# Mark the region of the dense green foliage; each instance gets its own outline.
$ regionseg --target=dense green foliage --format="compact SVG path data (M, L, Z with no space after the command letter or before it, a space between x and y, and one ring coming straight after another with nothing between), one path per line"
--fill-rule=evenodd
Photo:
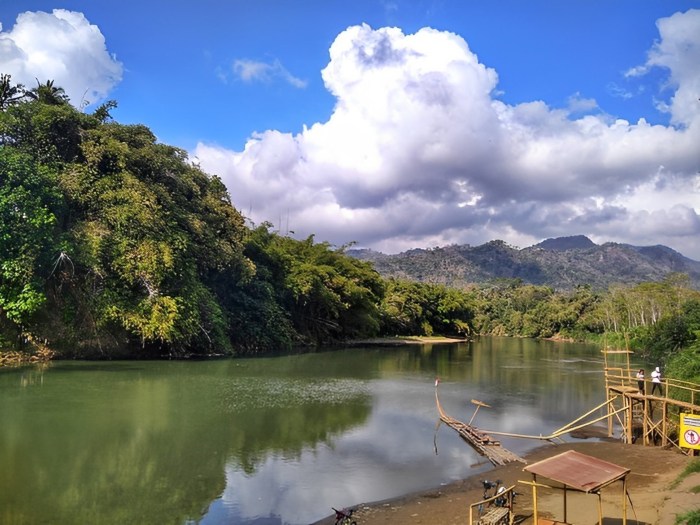
M189 163L185 151L159 143L146 126L117 124L108 113L116 104L110 101L88 115L72 108L62 90L49 81L30 90L12 84L7 74L0 76L0 324L5 348L20 341L44 341L65 356L178 355L226 353L275 349L297 343L318 343L379 333L379 306L385 285L370 265L345 256L342 250L309 239L298 241L270 232L270 224L251 229L233 205L222 182Z
M72 107L62 90L50 81L28 90L0 74L0 349L42 343L66 357L174 356L249 353L278 349L298 344L316 344L382 335L433 335L466 336L481 334L602 340L627 345L645 357L679 369L685 378L700 378L697 354L700 329L700 293L691 289L687 277L672 274L663 281L612 287L606 291L596 291L584 284L564 292L510 278L459 287L380 277L371 264L346 255L346 247L335 248L312 237L299 241L277 233L269 223L251 227L234 207L222 181L191 164L183 150L159 143L146 126L118 124L111 119L112 100L88 114Z
M474 333L472 320L474 313L474 304L468 295L455 289L448 288L442 285L433 285L392 279L388 283L386 294L381 306L383 333L403 335L429 335L437 334L453 336L468 336Z

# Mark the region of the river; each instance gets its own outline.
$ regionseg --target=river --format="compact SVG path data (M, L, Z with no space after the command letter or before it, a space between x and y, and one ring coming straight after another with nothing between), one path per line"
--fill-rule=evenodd
M472 398L491 405L480 410L473 423L483 429L539 435L548 434L604 401L603 360L598 346L507 338L483 338L471 343L334 349L274 357L197 361L55 362L44 368L0 369L0 524L40 524L185 524L298 525L311 523L341 507L391 498L448 483L493 468L446 426L438 427L433 382L440 377L440 401L448 414L468 422L473 413ZM505 447L521 455L542 444L537 440L502 438Z

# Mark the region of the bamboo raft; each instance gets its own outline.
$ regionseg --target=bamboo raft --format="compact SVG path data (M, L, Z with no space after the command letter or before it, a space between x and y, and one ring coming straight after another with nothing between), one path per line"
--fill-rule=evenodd
M475 400L471 400L477 407L474 414L471 419L469 424L465 423L453 418L445 413L441 406L438 395L438 385L439 381L436 380L435 387L435 395L437 407L440 416L440 420L456 431L462 438L478 452L487 458L493 465L498 466L517 461L526 463L526 461L514 453L504 448L501 443L472 425L471 424L478 409L482 406L488 407L488 405Z

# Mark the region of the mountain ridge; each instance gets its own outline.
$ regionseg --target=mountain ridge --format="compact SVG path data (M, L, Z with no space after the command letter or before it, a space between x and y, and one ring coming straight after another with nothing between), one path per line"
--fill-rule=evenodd
M413 249L397 254L389 255L369 249L350 249L345 252L352 257L371 262L382 276L461 287L502 279L519 279L529 284L550 286L561 290L572 289L579 285L589 285L593 288L604 289L614 284L633 285L642 282L659 282L675 272L688 275L692 287L700 290L700 262L691 259L664 245L642 246L610 242L598 245L582 234L568 237L552 238L522 249L511 246L501 240L494 240L478 246L464 245L452 245L427 249Z

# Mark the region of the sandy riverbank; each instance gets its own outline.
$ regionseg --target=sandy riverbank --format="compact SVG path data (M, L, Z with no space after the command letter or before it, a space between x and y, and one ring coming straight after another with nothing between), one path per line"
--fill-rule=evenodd
M526 457L529 464L572 449L632 469L627 479L631 502L627 510L627 525L673 525L677 514L700 508L700 494L692 493L691 488L700 485L700 474L693 474L673 490L669 486L679 475L691 459L677 450L623 444L616 441L570 443L561 445L548 445L538 449ZM356 505L354 517L359 525L389 524L464 525L469 521L469 504L481 500L482 492L481 479L501 479L506 485L517 484L518 480L531 480L530 474L523 472L523 463L512 463L449 485L389 501ZM592 525L598 521L597 496L570 492L567 498L567 519L574 525ZM603 513L605 525L622 524L622 484L618 482L603 490ZM563 502L560 490L548 492L538 491L538 510L540 517L563 520ZM529 486L520 485L515 489L522 494L518 497L515 509L523 524L533 523L531 490ZM332 517L328 517L315 525L334 524Z
M419 336L406 336L404 337L387 337L363 339L348 341L344 344L347 346L396 346L416 344L424 345L425 344L439 344L462 343L467 341L467 339L453 338L445 337L441 336L437 337Z

